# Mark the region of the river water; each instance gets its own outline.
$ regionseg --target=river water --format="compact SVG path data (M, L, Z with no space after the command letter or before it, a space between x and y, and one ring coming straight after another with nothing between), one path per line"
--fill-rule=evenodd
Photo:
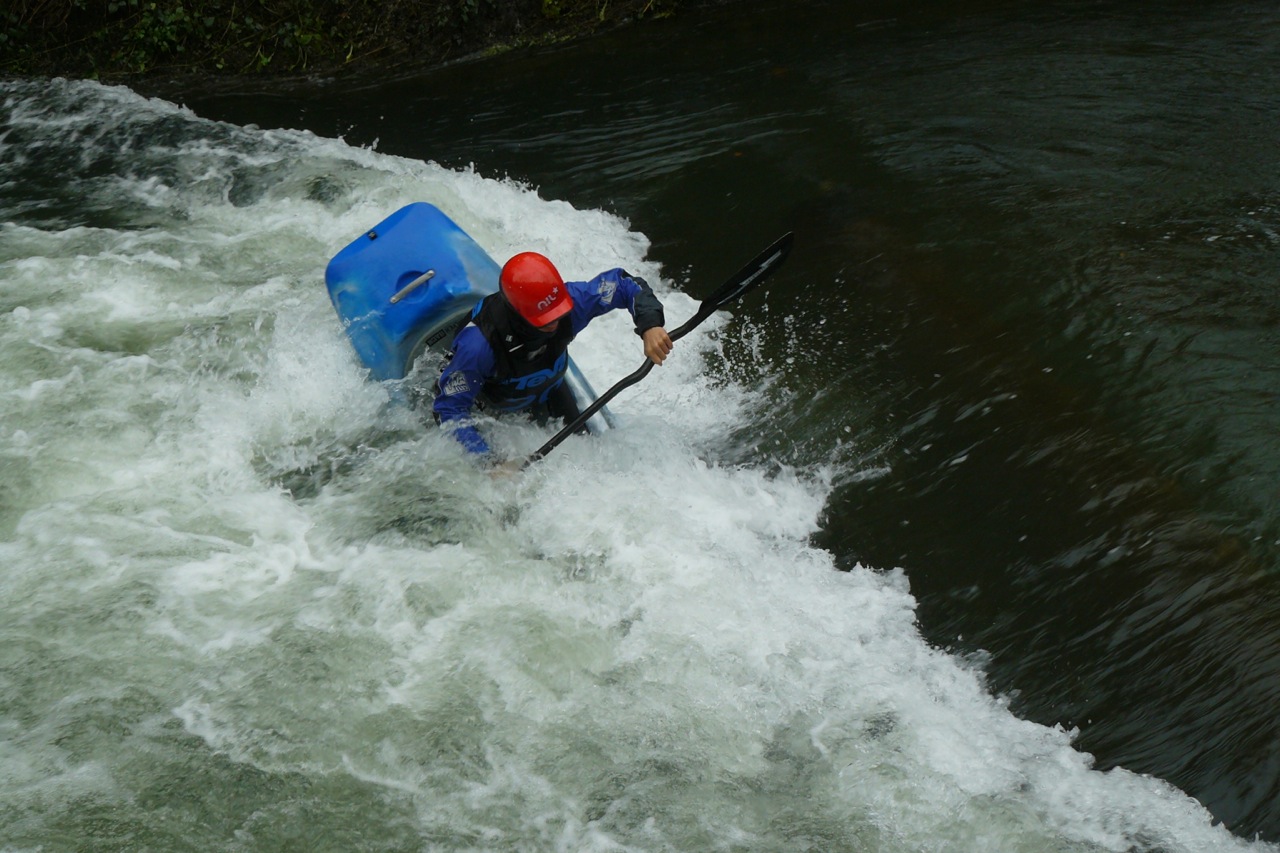
M168 83L144 94L87 82L0 82L0 850L482 850L1163 851L1271 850L1280 838L1280 580L1280 400L1280 12L1267 2L1100 3L740 4L562 46L381 79L325 80L251 91ZM652 281L674 323L779 233L796 232L795 252L773 280L681 341L669 362L612 404L620 430L566 443L520 478L493 481L359 370L321 284L327 258L394 209L420 199L440 205L496 257L545 250L572 277L620 264ZM575 357L598 388L632 372L641 354L622 317L606 317L575 342ZM517 456L548 437L527 423L491 424L494 445Z

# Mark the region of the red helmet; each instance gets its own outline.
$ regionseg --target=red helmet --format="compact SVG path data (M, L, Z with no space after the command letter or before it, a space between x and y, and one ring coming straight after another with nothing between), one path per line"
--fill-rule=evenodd
M524 319L535 327L545 326L572 310L573 302L559 273L549 259L539 253L525 252L514 256L503 266L499 279L501 290L509 302Z

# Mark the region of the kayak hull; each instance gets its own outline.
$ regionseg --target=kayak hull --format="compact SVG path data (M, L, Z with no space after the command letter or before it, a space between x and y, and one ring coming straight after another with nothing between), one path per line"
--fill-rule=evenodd
M362 363L376 380L404 379L423 350L448 348L453 332L480 299L498 290L499 266L476 242L439 209L421 201L401 208L348 245L327 264L325 278L330 298Z

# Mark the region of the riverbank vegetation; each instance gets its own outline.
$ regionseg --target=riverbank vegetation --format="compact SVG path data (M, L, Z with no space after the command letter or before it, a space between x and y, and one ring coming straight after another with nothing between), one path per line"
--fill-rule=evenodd
M63 76L121 80L161 74L309 74L403 62L437 64L484 51L569 39L637 20L669 16L682 7L707 4L707 0L6 0L0 14L0 72L24 76Z

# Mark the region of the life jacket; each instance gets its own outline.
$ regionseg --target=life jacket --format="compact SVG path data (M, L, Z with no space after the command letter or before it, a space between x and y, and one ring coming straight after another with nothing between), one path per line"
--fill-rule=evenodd
M495 372L485 383L477 401L481 407L499 411L518 411L546 402L549 395L563 380L568 364L567 348L575 336L568 315L561 319L556 330L550 333L540 333L526 322L500 294L492 294L481 302L471 320L487 339L495 355Z

